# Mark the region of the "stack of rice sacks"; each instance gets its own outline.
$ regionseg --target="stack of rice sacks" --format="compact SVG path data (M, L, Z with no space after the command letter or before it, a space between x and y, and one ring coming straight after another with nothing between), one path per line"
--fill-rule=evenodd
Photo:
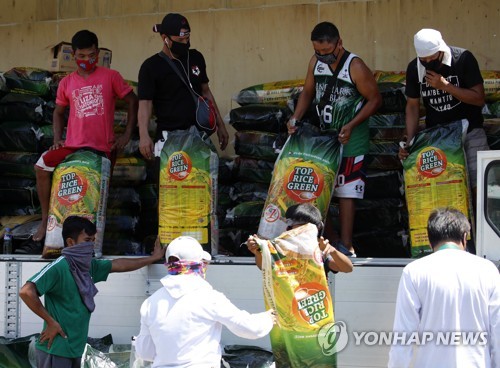
M52 145L52 115L54 108L55 90L53 84L53 79L57 79L57 75L42 69L17 67L9 70L0 76L0 170L2 174L0 181L0 216L25 216L40 213L38 197L37 197L34 165L42 152ZM38 219L39 215L33 217Z
M104 236L103 253L107 255L137 255L146 253L142 243L144 235L139 224L143 208L140 193L145 183L147 175L146 164L139 151L139 139L138 130L134 128L130 141L122 151L118 152L118 156L111 176L106 215L106 226ZM127 122L127 105L123 100L117 99L115 106L114 132L117 138L124 133ZM137 83L132 81L126 82L133 87L136 93Z
M238 156L230 161L221 160L222 169L219 173L219 203L218 210L220 217L220 240L219 253L231 255L251 255L244 246L239 246L251 235L257 233L259 223L272 175L272 171L280 149L287 137L286 124L292 112L285 104L292 93L302 81L286 81L281 82L262 84L246 88L238 93L233 99L242 106L232 109L229 114L229 124L236 130L234 145L235 152Z
M58 84L68 73L54 73L42 69L25 67L16 67L2 74L0 80L0 166L4 175L0 180L0 216L19 216L39 214L34 218L39 219L40 210L36 187L34 165L42 153L53 145L53 134L52 121ZM112 177L108 200L107 216L103 250L105 255L120 254L144 254L144 231L139 231L139 221L144 209L141 205L141 194L146 197L146 202L155 210L156 196L145 183L146 175L146 166L138 150L139 140L137 130L134 131L131 141L119 155ZM117 99L114 130L117 135L123 133L127 120L126 103ZM157 231L157 227L148 231L154 235ZM144 218L151 218L149 212ZM128 83L135 87L135 82Z

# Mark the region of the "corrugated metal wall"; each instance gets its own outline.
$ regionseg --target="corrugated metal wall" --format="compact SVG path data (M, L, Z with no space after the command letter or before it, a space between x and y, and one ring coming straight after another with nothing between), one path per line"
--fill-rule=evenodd
M405 70L407 63L414 57L413 34L421 28L428 27L440 29L447 43L470 49L477 56L481 69L500 69L500 3L496 0L387 0L355 1L321 0L311 1L289 0L43 0L1 0L0 5L0 42L1 48L0 69L4 71L16 66L48 67L50 46L64 40L68 42L76 31L86 28L96 32L102 46L113 50L112 67L120 71L125 78L135 80L142 61L162 47L161 38L150 30L152 25L159 22L167 12L182 12L188 19L192 28L192 46L203 52L206 57L211 86L223 114L237 105L231 101L231 96L242 88L263 82L304 77L312 49L309 39L311 29L316 23L326 20L334 22L339 28L346 48L360 55L372 69L393 70Z

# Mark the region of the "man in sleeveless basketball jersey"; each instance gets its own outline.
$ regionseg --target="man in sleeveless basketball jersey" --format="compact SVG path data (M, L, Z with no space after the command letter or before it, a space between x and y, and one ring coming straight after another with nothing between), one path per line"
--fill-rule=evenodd
M369 135L368 118L378 110L382 103L382 99L372 72L358 56L349 52L344 48L342 39L336 26L329 22L322 22L315 26L311 34L311 40L315 53L310 60L303 90L300 96L294 113L288 123L288 130L290 134L294 134L297 128L292 122L303 118L312 104L319 118L320 126L323 130L335 130L339 132L338 138L343 147L342 158L334 190L334 196L339 198L340 214L340 239L337 243L337 248L347 255L355 256L355 251L353 247L353 230L355 210L355 199L363 199L365 183L364 155L368 153L369 145Z

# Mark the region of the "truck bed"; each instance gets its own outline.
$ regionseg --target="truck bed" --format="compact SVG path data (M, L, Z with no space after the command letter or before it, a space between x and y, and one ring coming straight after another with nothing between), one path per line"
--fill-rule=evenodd
M346 322L350 339L346 349L338 354L338 367L383 367L387 365L389 346L355 346L352 331L391 331L398 284L403 267L411 261L410 259L380 259L358 258L353 260L355 270L349 274L329 274L329 284L334 302L335 320ZM138 334L140 323L139 309L143 301L161 286L159 281L166 273L164 264L155 264L133 272L110 274L107 282L97 283L99 291L96 297L96 309L91 318L89 337L101 337L111 333L116 344L129 343L131 336ZM217 290L222 292L237 306L251 312L259 312L264 310L261 273L255 265L253 258L247 257L218 257L208 266L207 279ZM24 284L28 278L41 269L48 261L32 256L0 256L0 275L6 275L6 261L17 262L20 272L20 285ZM20 313L19 336L24 336L42 331L42 321L21 302ZM222 338L222 345L232 344L255 345L270 349L270 341L268 337L255 340L246 340L235 336L224 328ZM0 276L0 300L4 301L6 294L6 277ZM5 303L0 304L0 326L5 327Z

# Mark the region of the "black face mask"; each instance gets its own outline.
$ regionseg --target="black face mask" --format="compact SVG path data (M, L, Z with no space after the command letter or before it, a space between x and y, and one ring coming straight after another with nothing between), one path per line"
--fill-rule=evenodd
M336 49L338 45L338 40L337 42L332 53L323 55L319 54L316 51L315 54L316 57L320 62L330 65L336 62L338 56L338 52L336 56L335 53L335 49Z
M330 65L334 63L337 59L337 58L334 54L334 53L323 55L317 54L316 52L316 58L321 62Z
M173 41L171 38L172 44L170 47L171 52L176 55L180 57L183 57L187 55L190 47L190 42L184 43Z
M439 57L439 58L426 62L420 61L420 62L424 67L426 70L430 70L431 71L436 72L441 68L442 62L442 57Z

